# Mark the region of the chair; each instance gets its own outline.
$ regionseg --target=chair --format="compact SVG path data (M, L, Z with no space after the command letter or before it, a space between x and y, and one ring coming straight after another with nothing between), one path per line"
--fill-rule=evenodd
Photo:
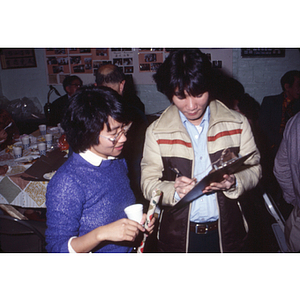
M285 219L281 213L275 202L271 196L270 194L264 193L263 196L265 204L266 207L271 216L273 216L276 222L277 223L275 223L271 225L275 236L279 246L282 253L286 253L290 251L289 250L286 244L284 234L285 223Z
M0 215L0 252L11 253L37 253L46 252L45 247L45 239L43 235L37 228L37 222L30 220L20 220L14 217L6 215Z

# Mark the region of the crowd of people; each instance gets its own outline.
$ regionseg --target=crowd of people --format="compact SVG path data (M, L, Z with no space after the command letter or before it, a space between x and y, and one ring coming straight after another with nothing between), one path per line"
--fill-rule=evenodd
M68 76L64 82L65 95L53 102L51 112L51 125L61 124L72 152L68 160L56 173L49 183L46 196L47 216L46 242L48 252L132 252L140 234L145 232L145 213L140 223L127 219L123 208L134 203L143 203L146 213L153 191L160 190L162 194L156 216L151 220L147 250L151 252L186 252L190 253L227 252L248 252L253 250L249 245L249 231L254 224L246 222L262 192L272 193L279 206L283 206L282 199L289 205L285 232L286 239L290 252L300 252L299 211L300 207L299 190L298 144L297 137L300 124L300 71L289 71L281 77L282 94L265 97L261 105L245 91L243 85L235 79L222 74L212 66L207 56L197 49L178 49L171 52L153 76L158 90L169 99L170 104L155 121L149 124L145 112L145 107L133 90L132 78L127 78L117 66L109 64L98 67L95 85L83 86L82 80L76 76ZM220 181L208 183L196 199L174 210L177 203L184 197L214 168L219 168L226 152L232 159L250 154L244 168L233 174L225 174ZM6 139L6 133L0 124L0 139Z

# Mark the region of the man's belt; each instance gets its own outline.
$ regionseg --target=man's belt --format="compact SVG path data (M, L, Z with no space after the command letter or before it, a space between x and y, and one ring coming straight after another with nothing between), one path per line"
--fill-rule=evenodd
M198 223L190 222L190 231L195 233L198 234L205 234L210 231L215 230L218 228L218 220L214 222L202 223Z

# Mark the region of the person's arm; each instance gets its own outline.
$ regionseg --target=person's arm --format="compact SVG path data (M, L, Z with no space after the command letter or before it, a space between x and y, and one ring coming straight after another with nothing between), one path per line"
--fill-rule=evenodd
M255 142L252 132L251 126L246 118L242 117L244 119L243 121L241 137L240 144L240 150L239 155L243 156L255 151L253 155L248 159L246 160L245 164L250 166L250 167L233 175L237 181L233 182L233 178L229 179L230 182L234 184L228 190L224 191L225 196L232 199L235 199L242 195L244 192L249 190L255 187L258 183L262 175L262 172L260 162L260 154Z
M140 231L145 231L142 225L134 221L124 218L103 226L97 228L82 236L74 238L71 242L71 246L76 253L84 253L89 252L98 245L105 241L114 241L112 242L126 241L133 242L137 236Z
M162 177L163 171L163 164L161 156L159 147L156 141L152 131L153 122L148 128L146 132L145 142L144 146L143 157L141 163L141 187L145 198L150 200L152 196L152 192L157 189L163 191L163 195L162 202L165 205L173 205L177 202L174 198L175 190L174 181L162 181L158 179Z
M296 204L296 197L293 185L291 168L289 163L287 149L287 143L285 134L281 143L278 151L275 158L274 163L274 169L273 171L276 178L283 192L284 199L289 203L295 206Z

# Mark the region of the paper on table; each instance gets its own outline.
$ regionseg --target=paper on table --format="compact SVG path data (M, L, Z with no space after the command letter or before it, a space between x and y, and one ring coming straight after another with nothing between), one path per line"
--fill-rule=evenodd
M35 178L36 180L45 181L43 174L51 172L56 170L68 159L64 157L66 153L62 152L58 149L57 149L53 151L48 153L47 156L42 156L29 168L25 171L25 173Z

